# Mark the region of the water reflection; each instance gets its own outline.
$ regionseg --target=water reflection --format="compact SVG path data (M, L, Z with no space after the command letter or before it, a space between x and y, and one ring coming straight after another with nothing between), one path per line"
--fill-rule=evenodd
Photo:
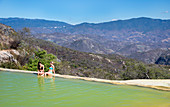
M55 77L44 77L48 79L50 83L49 83L52 89L54 90L55 88Z
M46 77L42 76L38 76L38 84L41 91L44 91L45 89L45 84L46 84L48 88L56 89L55 88L55 77L48 76ZM51 87L50 88L50 86L51 86Z
M44 89L44 77L40 76L38 76L38 84L41 91L45 90Z

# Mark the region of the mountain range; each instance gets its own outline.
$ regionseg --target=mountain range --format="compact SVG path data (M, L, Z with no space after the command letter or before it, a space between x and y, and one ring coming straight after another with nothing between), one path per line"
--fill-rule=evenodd
M103 54L114 54L112 53L123 55L127 57L138 59L143 61L147 63L156 63L156 62L164 51L169 50L170 46L170 20L155 19L144 17L134 18L126 20L121 20L99 23L83 23L75 25L72 25L64 22L44 20L42 19L35 19L13 18L0 18L0 23L6 24L6 25L10 26L16 30L20 30L24 27L30 28L32 33L34 37L46 40L51 41L59 45L73 49L85 52L89 52ZM154 51L159 49L159 52ZM164 53L168 54L169 51ZM154 57L151 60L151 56ZM154 56L155 53L155 58Z
M55 68L56 73L67 75L73 75L77 76L86 77L106 79L122 79L126 80L129 79L169 79L170 77L169 66L162 66L154 64L146 64L140 61L137 61L120 55L112 54L98 54L83 52L78 51L63 47L56 44L52 42L39 39L27 35L28 29L26 33L24 29L20 32L17 32L10 27L0 23L0 67L18 69L32 70L37 71L37 64L40 60L45 67L45 71L47 71L51 61L55 61L54 65L56 69ZM164 55L160 59L161 63L166 59ZM86 40L82 42L87 42Z

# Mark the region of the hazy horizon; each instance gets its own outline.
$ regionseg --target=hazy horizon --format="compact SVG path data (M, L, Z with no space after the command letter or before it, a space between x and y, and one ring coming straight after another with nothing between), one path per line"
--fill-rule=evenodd
M0 16L1 18L14 17L24 18L35 19L42 19L60 21L72 24L78 24L86 22L91 23L98 23L111 21L118 20L124 20L134 18L143 17L147 17L155 19L170 19L170 13L169 15L170 7L170 1L168 0L106 0L108 1L102 0L85 0L87 1L81 0L48 0L50 1L42 0L31 0L27 1L19 0L0 0L0 9L2 10Z
M164 19L158 18L144 17L137 17L126 19L121 19L115 20L105 21L101 22L103 21L99 22L82 22L74 24L64 21L57 20L53 19L49 19L37 18L31 18L17 17L0 17L0 18L4 18L8 19L9 18L13 18L26 19L38 20L42 20L53 21L57 21L66 23L72 25L76 25L80 24L85 23L97 24L102 23L115 21L124 20L128 20L138 18L146 18L155 19L166 20L170 20L170 19Z

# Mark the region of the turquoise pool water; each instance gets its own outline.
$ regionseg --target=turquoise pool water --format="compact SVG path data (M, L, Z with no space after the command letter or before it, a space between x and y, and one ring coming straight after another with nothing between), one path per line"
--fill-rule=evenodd
M39 77L34 74L30 74L10 72L4 72L0 71L0 107L18 107L29 106L27 107L33 106L54 107L119 107L123 106L130 107L170 107L170 92L165 91L161 91L147 88L131 86L119 85L108 84L104 83L92 82L87 81L70 79L58 78L51 78Z

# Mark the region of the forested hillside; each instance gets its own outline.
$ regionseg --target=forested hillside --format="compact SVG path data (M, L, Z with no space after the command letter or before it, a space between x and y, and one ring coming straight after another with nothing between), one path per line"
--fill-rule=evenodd
M99 23L83 23L75 25L68 24L63 22L55 21L51 21L39 19L34 19L12 18L0 18L0 23L2 23L11 26L15 29L18 30L24 28L22 27L27 27L31 29L31 31L34 35L34 37L42 39L51 41L58 44L59 45L63 46L84 52L103 53L107 54L110 53L110 54L114 53L126 56L130 56L132 54L140 52L146 52L152 50L163 48L169 48L170 46L170 20L153 19L151 18L142 17L138 18L134 18L125 20L121 20ZM84 41L91 41L90 43L94 44L97 48L91 48L93 47L87 45L83 45L84 47L80 44L84 44ZM78 41L80 45L77 45Z
M19 32L15 32L14 30L7 26L0 24L1 28L0 31L0 38L1 43L0 47L3 57L2 55L0 59L7 57L3 53L7 51L8 55L10 53L11 56L13 60L8 60L7 62L3 62L3 60L0 61L1 63L0 62L1 67L14 68L22 69L35 70L36 68L37 63L35 62L41 61L46 67L46 71L48 67L50 65L46 64L53 60L55 63L56 69L56 73L63 74L90 77L108 79L136 79L159 78L169 78L170 74L168 66L164 67L158 65L152 64L153 65L148 65L142 62L127 58L124 57L120 55L114 54L107 54L109 55L101 54L97 54L91 53L81 52L60 46L52 42L34 38L32 37L28 28L24 28L23 30ZM15 54L18 52L20 54ZM10 51L13 50L15 51Z

